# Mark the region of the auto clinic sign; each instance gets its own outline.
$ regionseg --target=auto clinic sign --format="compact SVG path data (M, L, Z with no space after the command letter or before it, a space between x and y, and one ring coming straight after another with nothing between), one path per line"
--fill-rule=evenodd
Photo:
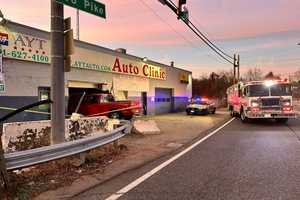
M144 77L154 79L166 80L167 76L166 70L164 67L160 67L152 65L142 62L142 60L132 59L127 58L124 56L117 56L112 54L80 47L75 47L75 53L72 57L72 68L91 70L129 75L136 76ZM2 47L0 51L4 58L9 58L21 60L48 64L51 62L50 53L50 41L46 39L20 33L4 31L0 27L0 32Z

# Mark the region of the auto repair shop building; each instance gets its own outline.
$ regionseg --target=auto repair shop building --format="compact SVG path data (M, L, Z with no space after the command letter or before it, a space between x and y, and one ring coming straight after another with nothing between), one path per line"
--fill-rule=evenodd
M113 50L81 41L75 41L75 53L72 57L72 67L71 72L65 73L65 84L66 106L68 102L68 97L74 93L95 93L99 89L112 91L117 100L139 100L144 109L144 114L153 115L157 114L175 112L184 110L192 93L192 73L189 71L170 66L131 55L126 54L126 50ZM50 97L51 74L50 65L50 33L44 31L12 22L9 22L6 26L0 28L0 32L1 50L3 57L1 64L0 87L0 117L9 112L7 108L18 108ZM14 118L13 121L46 119L50 116L23 112ZM49 106L45 105L35 109L41 111L49 112Z

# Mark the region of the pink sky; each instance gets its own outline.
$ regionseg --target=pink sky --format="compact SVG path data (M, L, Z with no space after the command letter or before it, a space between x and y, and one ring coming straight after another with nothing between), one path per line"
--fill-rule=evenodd
M210 50L204 47L202 42L191 33L186 26L181 23L169 9L161 4L156 0L100 0L107 6L107 19L105 20L86 13L80 12L80 30L81 40L113 48L126 47L129 52L139 56L148 55L151 59L168 63L166 59L175 60L176 64L191 70L197 75L209 70L214 70L226 68L231 69L230 65L222 64ZM205 33L223 47L231 54L236 52L245 53L244 58L251 58L245 66L256 66L261 55L256 52L257 48L263 48L271 53L266 55L265 64L269 66L273 61L272 69L279 72L278 64L272 56L271 52L278 53L281 47L287 48L296 42L295 33L292 37L289 31L300 31L300 0L254 0L250 1L240 0L187 0L191 20ZM1 10L8 19L46 30L49 30L50 22L50 0L28 0L24 1L16 0L0 0ZM71 16L75 25L75 9L66 7L64 16ZM291 71L295 68L300 67L300 62L290 63L286 62L285 66ZM196 59L195 49L190 43L200 47L200 59ZM176 53L172 47L185 48L185 53ZM289 54L289 59L295 59L300 53L296 48L291 58ZM272 38L274 34L283 32L282 36L266 40L266 36ZM247 42L251 38L258 42ZM211 60L206 59L208 53ZM175 28L178 33L174 33ZM287 50L283 48L282 52Z

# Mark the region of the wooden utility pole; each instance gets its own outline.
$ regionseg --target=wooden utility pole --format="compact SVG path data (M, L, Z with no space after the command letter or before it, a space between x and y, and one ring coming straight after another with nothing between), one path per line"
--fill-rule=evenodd
M237 60L237 81L240 81L240 56L238 53Z
M51 108L51 143L59 143L64 142L65 138L65 89L64 66L64 8L63 4L55 2L57 0L51 0L51 61L51 98L53 101Z
M237 61L236 54L234 54L234 58L233 67L233 77L234 75L233 80L233 84L236 84L236 63Z

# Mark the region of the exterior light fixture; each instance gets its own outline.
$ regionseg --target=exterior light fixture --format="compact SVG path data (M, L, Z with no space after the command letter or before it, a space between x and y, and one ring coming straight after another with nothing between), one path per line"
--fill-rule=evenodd
M144 61L142 62L147 62L148 60L147 56L146 58L145 56L142 60Z

